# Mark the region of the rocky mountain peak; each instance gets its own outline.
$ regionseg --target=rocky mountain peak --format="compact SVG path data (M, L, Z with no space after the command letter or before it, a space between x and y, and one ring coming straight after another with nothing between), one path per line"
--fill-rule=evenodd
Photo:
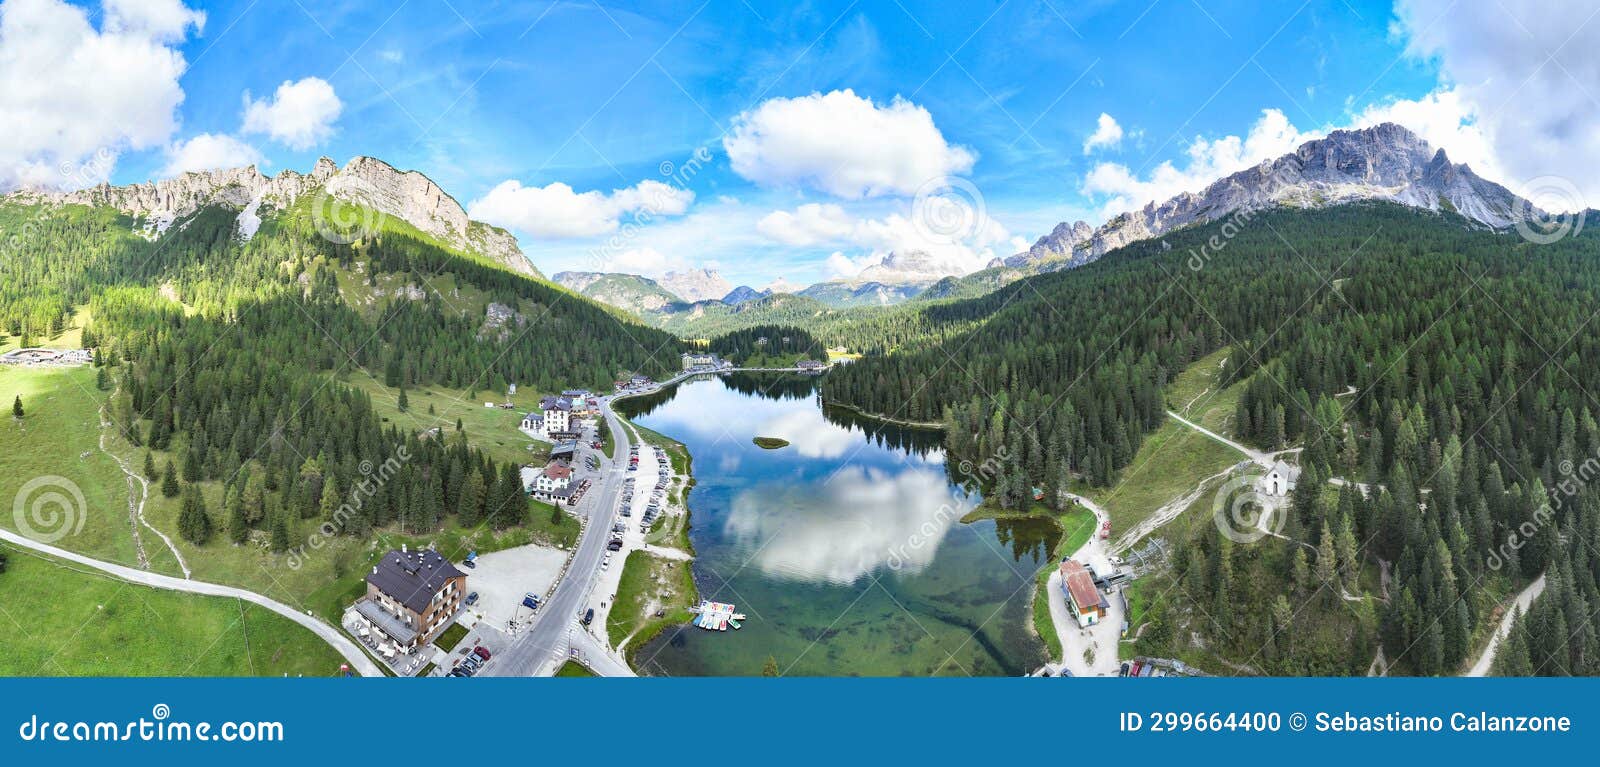
M1448 210L1495 229L1513 225L1526 203L1499 184L1480 178L1467 165L1451 163L1443 148L1435 149L1409 129L1392 122L1360 129L1331 131L1326 137L1303 143L1293 152L1217 180L1198 193L1186 192L1117 216L1092 231L1085 223L1060 224L1026 251L1005 259L1003 265L1015 267L1050 262L1050 268L1069 268L1093 261L1112 249L1186 226L1210 222L1236 213L1274 207L1322 207L1366 200L1385 200L1435 211Z
M460 204L420 172L399 170L376 157L355 157L341 169L328 157L319 158L308 175L286 169L271 177L264 176L256 166L183 173L177 177L124 186L100 185L70 192L21 191L10 196L29 203L77 204L111 207L140 221L141 232L152 238L161 236L169 226L208 205L239 210L239 237L249 240L265 215L286 209L308 194L325 193L334 198L362 205L407 222L421 231L464 251L485 256L526 274L537 274L508 232L470 219Z
M695 302L720 299L732 291L733 286L714 269L696 269L679 272L670 271L656 281L662 287L688 302Z

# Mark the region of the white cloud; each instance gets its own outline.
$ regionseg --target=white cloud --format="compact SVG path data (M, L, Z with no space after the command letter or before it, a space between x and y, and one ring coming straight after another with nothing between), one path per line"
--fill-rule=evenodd
M1085 194L1105 198L1101 213L1107 217L1139 208L1152 201L1163 201L1184 192L1197 192L1217 179L1287 153L1317 134L1299 132L1277 108L1263 111L1244 138L1232 135L1213 140L1198 137L1186 148L1187 162L1181 169L1169 161L1160 164L1144 178L1140 178L1124 164L1110 162L1098 163L1086 176L1082 189Z
M854 259L850 258L840 251L833 251L824 262L824 268L827 275L830 279L851 279L868 267L878 262L882 258L874 258L870 255Z
M882 263L889 255L921 251L928 255L925 263L942 275L963 275L982 268L997 255L994 246L1014 244L1007 228L987 216L979 198L960 196L948 190L943 194L929 195L876 218L856 217L837 204L804 204L792 211L773 211L755 225L762 236L773 242L794 247L845 246L831 253L822 265L830 278L853 278L865 268ZM847 255L845 250L851 250L857 255Z
M1087 155L1098 149L1105 149L1114 148L1120 145L1124 135L1123 129L1113 117L1106 113L1101 113L1097 121L1097 127L1093 134L1086 140L1083 146L1083 153Z
M912 195L925 184L945 176L969 171L976 159L972 150L947 143L926 109L899 97L882 106L847 90L790 98L773 98L737 116L730 134L722 142L736 174L761 185L807 187L846 199L888 195Z
M298 81L284 81L270 98L252 99L248 91L244 95L243 132L267 135L274 140L296 150L306 150L327 139L333 133L333 124L342 111L342 103L329 83L321 78L308 77Z
M86 11L58 0L6 0L0 7L0 114L5 115L5 137L0 142L0 189L14 186L77 187L97 182L108 176L119 152L162 146L177 128L176 110L185 98L179 80L188 65L176 48L190 27L198 28L205 17L172 0L149 3L120 0L106 1L100 28L93 26Z
M105 27L106 31L143 35L165 42L180 42L185 38L189 27L193 26L197 33L202 32L207 15L203 12L189 9L179 0L103 0L102 5L105 15Z
M173 177L185 172L233 168L262 163L262 157L254 147L232 136L206 133L198 135L167 148L168 161L159 174L164 177Z
M1513 191L1542 176L1561 176L1576 186L1586 199L1576 203L1600 207L1600 131L1594 130L1596 82L1600 82L1600 24L1589 23L1594 4L1580 0L1505 0L1497 3L1450 3L1439 0L1399 0L1393 30L1404 39L1408 54L1437 63L1442 77L1439 89L1425 98L1396 108L1411 108L1431 142L1445 143L1435 136L1451 137L1455 143L1445 144L1453 160L1465 161L1486 175L1494 174Z
M762 234L779 243L794 246L809 246L821 243L838 241L848 236L854 229L856 222L842 207L832 204L809 203L800 206L792 212L784 211L774 211L759 221L756 227Z
M653 180L645 180L634 186L607 194L597 191L577 192L566 183L554 182L542 187L524 187L518 180L507 180L498 185L482 198L471 203L469 213L473 218L509 228L535 238L564 238L597 236L617 230L622 216L630 214L630 220L644 225L660 217L680 216L685 213L695 197L694 192Z

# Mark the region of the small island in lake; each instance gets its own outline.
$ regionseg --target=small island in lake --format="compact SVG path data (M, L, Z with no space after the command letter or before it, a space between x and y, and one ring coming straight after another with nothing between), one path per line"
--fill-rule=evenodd
M770 437L758 437L753 438L753 443L762 448L771 450L788 446L790 443L786 440L780 438Z

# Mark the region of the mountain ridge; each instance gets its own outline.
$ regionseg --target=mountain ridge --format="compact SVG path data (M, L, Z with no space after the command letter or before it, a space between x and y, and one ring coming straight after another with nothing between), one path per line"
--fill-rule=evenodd
M339 201L360 205L409 223L422 232L460 250L492 260L525 275L543 277L521 251L514 236L503 229L470 219L461 204L421 171L399 169L380 159L364 155L355 157L341 169L328 157L320 157L308 174L287 168L272 176L264 175L255 164L235 168L186 172L175 177L119 186L106 183L71 191L24 189L9 193L0 199L28 204L108 206L140 221L140 233L151 240L161 237L174 224L207 206L222 206L239 212L236 234L246 241L255 234L264 209L283 211L310 195L322 194Z
M1119 246L1156 237L1191 224L1206 223L1244 211L1252 212L1276 206L1320 208L1366 200L1386 200L1433 211L1453 211L1493 229L1507 229L1536 208L1501 185L1478 176L1465 164L1451 163L1443 147L1436 149L1406 127L1390 122L1361 129L1332 131L1325 137L1304 142L1292 152L1217 179L1197 193L1184 192L1160 202L1151 201L1138 210L1119 214L1097 228L1080 221L1059 224L1025 251L989 265L1019 267L1051 261L1054 269L1075 267L1094 260Z

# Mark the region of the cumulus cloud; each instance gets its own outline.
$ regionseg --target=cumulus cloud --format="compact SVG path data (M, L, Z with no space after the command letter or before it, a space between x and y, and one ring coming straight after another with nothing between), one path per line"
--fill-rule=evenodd
M928 255L922 265L940 275L963 275L982 268L997 255L994 246L1012 243L1012 236L1005 227L988 216L979 197L965 197L948 193L924 196L901 209L876 218L856 217L837 204L804 204L792 211L774 211L757 222L757 230L770 241L796 247L845 246L829 255L823 265L830 278L852 278L868 267L882 263L892 254L905 254L919 251ZM846 255L846 248L856 255Z
M863 270L877 262L881 261L881 257L875 258L870 255L857 258L848 257L841 251L833 251L824 262L825 273L831 279L848 279L853 278Z
M306 150L327 139L333 133L333 125L342 111L342 103L329 83L321 78L308 77L297 81L284 81L270 98L252 99L248 91L244 95L243 132L264 135L295 150Z
M681 216L687 211L695 196L692 191L653 180L645 180L635 186L606 193L592 190L580 193L565 183L554 182L542 187L526 187L516 180L507 180L498 185L482 198L471 203L469 213L473 218L515 230L532 237L565 238L596 236L617 230L622 217L628 214L635 223L643 224L660 217Z
M1575 0L1506 0L1496 3L1449 3L1442 0L1402 0L1396 3L1394 29L1404 39L1409 55L1438 63L1442 87L1426 98L1396 106L1411 110L1421 129L1454 139L1445 145L1454 159L1468 162L1485 174L1496 174L1513 191L1543 175L1563 176L1584 194L1588 207L1600 206L1600 133L1594 130L1593 84L1600 81L1600 25L1587 23L1594 11L1592 3Z
M759 232L776 242L793 246L809 246L821 243L837 241L846 237L852 232L856 224L856 220L839 205L810 203L802 205L793 211L774 211L759 221L757 227Z
M262 157L254 147L232 136L205 133L168 147L168 161L159 174L169 178L185 172L233 168L262 163Z
M105 16L105 30L113 32L143 35L165 42L180 42L186 37L188 28L192 26L197 33L203 31L206 13L187 8L181 0L105 0L102 4Z
M1105 162L1095 165L1085 177L1082 189L1085 194L1105 199L1101 212L1108 217L1139 208L1151 201L1162 201L1184 192L1197 192L1218 178L1242 170L1286 153L1318 134L1303 133L1292 125L1279 109L1266 109L1243 138L1233 135L1211 140L1196 137L1186 148L1187 161L1181 169L1169 160L1160 164L1143 178L1121 163Z
M1113 148L1119 146L1124 135L1123 129L1113 117L1106 113L1100 113L1096 129L1086 141L1083 146L1084 155L1090 155L1094 150Z
M852 199L885 195L911 195L929 181L969 171L976 159L972 150L948 143L927 110L900 97L881 105L847 90L790 98L772 98L736 117L731 132L722 142L735 172L753 182L768 186L811 188L840 198Z
M177 128L176 110L185 98L179 80L188 65L175 46L203 23L204 16L173 0L146 3L133 0L107 0L98 29L91 22L87 11L58 0L8 0L0 5L0 113L6 116L6 136L0 143L0 189L16 186L74 187L104 180L120 152L162 146Z

